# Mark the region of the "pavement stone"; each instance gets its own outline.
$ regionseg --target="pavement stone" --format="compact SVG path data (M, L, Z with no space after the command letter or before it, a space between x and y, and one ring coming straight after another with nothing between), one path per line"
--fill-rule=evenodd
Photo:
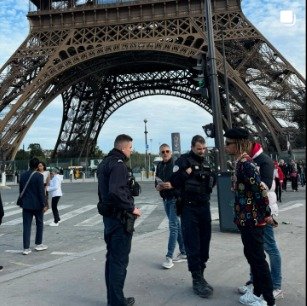
M242 242L238 233L220 232L218 221L213 221L210 256L205 273L205 278L214 288L214 295L208 299L203 299L195 295L192 290L192 281L185 262L177 263L170 269L163 269L161 265L164 259L167 245L168 230L158 230L148 233L134 236L132 244L132 248L125 287L126 296L134 296L136 300L136 306L191 306L205 305L210 306L228 306L239 305L239 295L236 291L237 287L243 285L248 278L249 267L243 254ZM97 247L80 253L49 261L39 265L25 268L16 272L5 274L5 268L0 273L0 306L6 306L32 305L45 306L55 305L60 306L106 305L106 295L104 277L105 245L97 245ZM277 306L295 305L302 306L306 304L306 199L302 192L301 200L296 201L301 205L291 209L295 201L289 202L288 207L281 212L278 220L280 224L275 231L276 239L282 254L283 288L285 294L284 299L275 301Z

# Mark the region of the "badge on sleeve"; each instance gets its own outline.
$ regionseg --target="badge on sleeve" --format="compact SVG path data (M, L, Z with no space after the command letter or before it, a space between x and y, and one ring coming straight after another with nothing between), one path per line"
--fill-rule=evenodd
M173 168L173 172L177 172L179 170L179 166L177 165L176 164Z

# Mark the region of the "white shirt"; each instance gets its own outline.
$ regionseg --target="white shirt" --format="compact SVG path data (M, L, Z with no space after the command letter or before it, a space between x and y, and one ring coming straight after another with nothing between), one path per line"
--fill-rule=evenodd
M49 186L47 186L47 191L50 193L51 197L61 196L63 195L61 187L61 183L62 181L61 177L57 174L55 174L51 180Z
M44 177L44 182L46 185L47 179L50 175L50 172L49 171L45 171L41 173Z

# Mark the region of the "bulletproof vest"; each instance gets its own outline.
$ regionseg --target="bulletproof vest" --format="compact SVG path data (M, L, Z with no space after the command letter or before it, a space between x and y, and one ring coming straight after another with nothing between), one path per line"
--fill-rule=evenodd
M204 162L200 163L188 156L188 160L192 169L192 172L189 177L186 181L185 183L184 190L187 195L203 195L212 193L212 190L214 182L214 178L211 172L210 166Z

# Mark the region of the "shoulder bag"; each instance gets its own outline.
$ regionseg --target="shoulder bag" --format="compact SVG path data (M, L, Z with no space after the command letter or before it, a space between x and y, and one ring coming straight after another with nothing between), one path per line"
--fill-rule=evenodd
M30 176L26 183L25 187L24 187L17 200L16 205L22 207L23 203L22 202L22 197L28 185L31 178L36 171L33 171Z

